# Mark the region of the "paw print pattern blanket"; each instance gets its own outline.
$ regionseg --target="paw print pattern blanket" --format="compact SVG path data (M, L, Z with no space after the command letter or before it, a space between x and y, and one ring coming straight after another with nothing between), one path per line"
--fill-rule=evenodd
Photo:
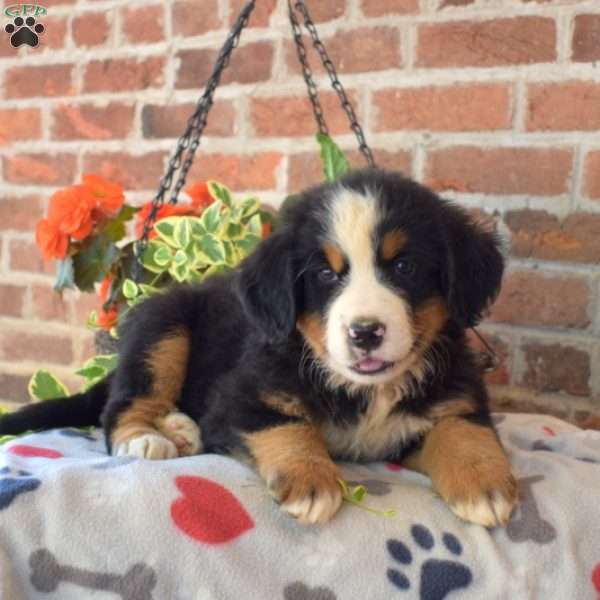
M587 432L548 416L498 415L494 416L520 486L521 504L507 528L492 531L462 522L432 493L428 478L394 464L342 465L344 476L351 485L363 484L370 494L362 503L379 510L397 509L394 517L379 516L346 502L330 525L315 527L300 526L278 510L251 469L229 458L207 455L157 462L106 456L100 433L89 434L73 430L57 430L18 438L0 448L0 598L11 600L39 599L56 600L222 600L226 599L287 600L493 599L598 600L600 591L600 432Z

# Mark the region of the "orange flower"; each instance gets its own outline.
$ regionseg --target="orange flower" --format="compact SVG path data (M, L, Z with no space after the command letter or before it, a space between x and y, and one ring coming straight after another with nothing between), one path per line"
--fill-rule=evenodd
M178 205L166 204L161 206L157 212L154 222L158 222L162 219L174 216L187 216L196 214L194 209L190 204ZM144 224L149 216L152 208L152 203L150 202L145 205L136 215L136 236L139 240L143 233ZM157 234L151 229L148 236L148 239L153 239Z
M92 212L96 204L96 200L90 189L84 186L78 185L57 191L51 198L48 218L49 222L59 229L61 233L68 235L77 240L85 239L91 232L93 228Z
M106 215L110 217L116 216L119 212L124 202L123 187L119 184L110 182L97 175L89 174L83 176L83 185L90 189L97 201L97 207Z
M264 222L262 225L262 237L263 239L267 238L270 234L272 230L272 226L271 222Z
M99 294L100 299L104 304L108 299L109 294L113 279L112 274L108 274L102 281L100 285Z
M208 186L205 182L199 182L185 189L185 191L190 197L192 206L200 213L214 202L214 198L210 194Z
M101 309L98 314L97 323L102 329L109 330L117 325L118 319L118 309L114 306L107 310Z
M47 219L43 219L37 224L36 231L36 240L45 260L58 259L62 260L66 257L69 241L68 236L64 234L52 223Z

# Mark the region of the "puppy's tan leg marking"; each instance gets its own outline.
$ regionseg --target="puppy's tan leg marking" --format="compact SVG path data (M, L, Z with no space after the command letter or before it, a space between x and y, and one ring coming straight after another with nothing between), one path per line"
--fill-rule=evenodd
M160 433L174 443L177 449L179 456L191 456L201 453L203 447L200 428L196 422L184 413L178 412L171 412L167 416L158 418L155 422L157 428Z
M265 430L244 435L245 442L256 464L259 473L264 479L271 494L280 505L283 510L303 523L325 523L333 517L342 503L342 495L338 480L341 476L338 468L331 459L319 432L311 424L290 424L273 427Z
M186 374L189 349L189 333L184 330L177 330L158 342L150 349L146 361L148 368L152 375L152 384L151 393L144 397L135 398L130 405L119 416L115 427L111 434L114 455L132 455L150 459L160 459L178 457L178 449L172 441L160 433L156 425L157 420L172 412L179 398Z
M471 423L458 417L449 417L441 420L427 435L422 449L405 460L407 466L422 472L430 477L434 488L446 501L455 514L467 521L489 527L507 524L517 500L517 487L506 455L492 429Z

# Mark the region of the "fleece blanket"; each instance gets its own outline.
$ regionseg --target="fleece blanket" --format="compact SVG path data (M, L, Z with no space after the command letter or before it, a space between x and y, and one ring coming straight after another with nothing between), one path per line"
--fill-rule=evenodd
M346 502L334 520L325 526L302 526L280 512L265 491L253 470L227 457L205 455L158 462L106 455L100 434L67 429L29 435L7 443L0 448L0 599L97 600L295 600L486 599L598 600L600 596L600 432L585 431L549 416L494 415L519 483L521 504L507 528L492 530L461 522L431 490L428 478L395 464L341 465L349 485L363 484L369 493L358 506ZM395 508L395 517L363 510L362 504L381 513Z

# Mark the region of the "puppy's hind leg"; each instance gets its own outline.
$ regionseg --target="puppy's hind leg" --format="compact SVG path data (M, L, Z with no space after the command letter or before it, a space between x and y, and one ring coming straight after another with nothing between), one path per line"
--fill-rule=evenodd
M172 331L150 347L146 353L142 367L149 380L144 393L136 393L132 390L127 400L116 402L108 406L104 419L107 436L110 440L113 454L118 456L131 455L149 459L165 459L177 457L180 453L171 436L165 434L162 420L175 410L187 372L187 363L189 351L189 333L182 329Z

